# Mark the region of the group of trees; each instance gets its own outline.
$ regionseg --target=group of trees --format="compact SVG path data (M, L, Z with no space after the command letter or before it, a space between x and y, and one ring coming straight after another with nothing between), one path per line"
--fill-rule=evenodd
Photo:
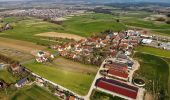
M0 60L1 60L7 63L18 63L18 61L14 60L13 59L1 54L0 55Z

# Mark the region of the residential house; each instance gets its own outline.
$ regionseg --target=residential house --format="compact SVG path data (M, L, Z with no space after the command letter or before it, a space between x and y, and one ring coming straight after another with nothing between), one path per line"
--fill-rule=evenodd
M24 78L20 80L14 85L18 88L22 87L28 83L28 79L26 78Z
M13 72L19 72L21 67L20 66L19 64L13 64L10 66Z

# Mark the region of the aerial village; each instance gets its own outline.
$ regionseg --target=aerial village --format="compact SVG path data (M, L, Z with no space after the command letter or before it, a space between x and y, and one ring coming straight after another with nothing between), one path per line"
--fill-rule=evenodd
M95 89L111 94L115 96L119 96L129 100L143 100L144 94L145 89L142 87L146 84L143 80L139 79L134 79L133 76L134 72L139 69L139 63L135 60L131 58L131 54L132 56L134 51L133 51L135 47L142 43L144 45L150 45L154 40L149 39L145 36L141 35L139 31L133 30L129 30L121 32L115 32L109 31L100 35L94 36L90 38L83 39L79 41L75 41L61 45L52 45L51 48L55 50L60 56L82 63L96 65L100 67L92 84L87 96L81 96L68 89L50 81L34 73L17 62L13 62L12 64L0 64L0 69L7 68L10 73L15 76L18 77L19 81L13 84L16 88L20 88L26 85L29 85L34 83L39 86L44 87L48 90L55 91L53 94L63 100L88 100L91 94L93 89ZM35 56L35 60L40 63L48 62L52 62L55 57L54 55L48 52L44 51L36 51L31 53ZM0 88L6 88L9 86L2 81L0 81ZM164 50L168 48L168 44L167 46ZM0 57L4 60L3 56ZM5 59L8 61L10 59Z

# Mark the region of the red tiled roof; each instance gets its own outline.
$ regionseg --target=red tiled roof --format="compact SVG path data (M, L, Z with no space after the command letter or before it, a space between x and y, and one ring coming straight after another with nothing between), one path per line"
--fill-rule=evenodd
M110 68L108 72L108 74L109 74L120 77L124 78L128 78L128 73L124 71L112 68Z
M114 63L110 64L105 64L104 67L106 67L107 65L107 67L121 70L126 71L128 70L128 66L120 64Z
M114 80L100 78L100 79L97 80L96 85L96 86L106 90L120 94L131 98L136 99L138 91L138 88L134 87L124 83Z

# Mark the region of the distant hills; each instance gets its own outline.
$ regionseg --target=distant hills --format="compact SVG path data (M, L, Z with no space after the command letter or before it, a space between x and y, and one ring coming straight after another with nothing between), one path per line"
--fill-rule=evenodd
M87 3L125 3L134 2L132 3L137 2L153 2L151 3L155 2L168 3L170 3L170 0L0 0L0 1L4 1L2 2L7 1L5 2L14 1L25 1L40 2L59 2L64 3L73 2L77 3L76 2L78 3L80 2Z
M48 2L46 1L51 2L49 1L54 2L54 1L57 2L76 2L74 3L78 2L82 2L86 3L84 2L89 3L123 3L136 2L157 2L166 3L170 3L170 0L30 0L33 1L39 1L44 2L42 1Z

